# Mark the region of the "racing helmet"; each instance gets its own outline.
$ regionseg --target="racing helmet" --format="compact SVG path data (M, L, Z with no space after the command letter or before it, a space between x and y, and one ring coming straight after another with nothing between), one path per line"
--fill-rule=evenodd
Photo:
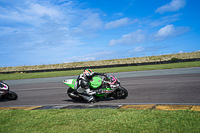
M83 73L85 77L89 80L93 79L92 78L93 73L91 69L84 69L84 72Z

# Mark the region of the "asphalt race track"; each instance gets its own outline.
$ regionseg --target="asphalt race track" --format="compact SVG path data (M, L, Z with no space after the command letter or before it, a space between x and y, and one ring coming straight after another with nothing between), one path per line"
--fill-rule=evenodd
M134 72L112 73L117 76L121 82L121 85L128 90L129 94L127 98L122 100L118 100L110 98L100 100L94 104L100 105L107 104L147 104L187 104L200 105L200 67L193 68L188 68L174 69L160 70L142 71ZM15 101L0 101L0 107L22 106L26 106L55 105L72 105L79 104L84 105L89 103L81 102L75 102L68 97L66 93L68 87L61 81L72 78L76 78L78 76L68 76L64 77L46 78L34 79L14 80L4 81L10 85L10 89L18 94L19 98Z

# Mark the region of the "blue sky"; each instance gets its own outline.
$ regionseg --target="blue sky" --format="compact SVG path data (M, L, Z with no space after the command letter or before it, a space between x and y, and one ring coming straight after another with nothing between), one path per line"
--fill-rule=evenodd
M1 48L0 53L0 67L32 65L54 64L58 63L87 61L113 59L120 58L137 57L176 53L189 52L200 50L200 14L200 0L125 0L121 1L111 0L15 0L0 0L0 44Z

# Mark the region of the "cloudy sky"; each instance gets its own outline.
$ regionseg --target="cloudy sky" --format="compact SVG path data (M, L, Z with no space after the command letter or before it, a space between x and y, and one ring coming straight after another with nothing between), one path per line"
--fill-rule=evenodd
M199 0L113 0L15 0L0 0L0 67L12 66L35 65L52 64L59 63L85 61L101 60L121 58L147 56L166 54L188 52L196 51L200 50L200 2Z

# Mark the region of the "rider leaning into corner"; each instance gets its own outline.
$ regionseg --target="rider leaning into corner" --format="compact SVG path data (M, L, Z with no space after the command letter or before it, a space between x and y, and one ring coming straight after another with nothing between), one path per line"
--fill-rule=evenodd
M103 73L98 73L94 72L93 73L91 69L84 69L83 74L80 74L77 79L77 81L75 85L75 89L78 93L78 95L82 96L87 102L92 103L95 101L95 97L94 99L93 95L100 92L102 90L91 90L89 87L89 81L93 79L92 78L96 75L99 75L107 77L107 74Z

